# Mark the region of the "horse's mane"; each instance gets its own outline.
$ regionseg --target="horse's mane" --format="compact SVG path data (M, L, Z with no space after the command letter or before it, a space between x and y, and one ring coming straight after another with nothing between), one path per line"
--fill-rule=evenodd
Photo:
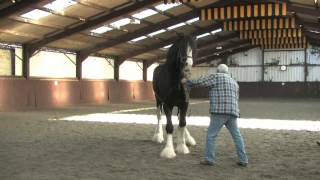
M171 70L173 67L173 70L179 70L179 65L182 61L186 61L187 56L186 52L188 43L191 48L193 53L192 56L195 57L195 52L196 46L195 41L192 37L188 36L180 36L173 44L170 48L167 54L167 59L165 63L165 65L169 66Z

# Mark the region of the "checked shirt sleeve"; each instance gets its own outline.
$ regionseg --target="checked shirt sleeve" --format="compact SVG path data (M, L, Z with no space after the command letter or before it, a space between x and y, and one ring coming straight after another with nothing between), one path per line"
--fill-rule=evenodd
M211 74L211 75L194 80L189 80L187 81L187 85L192 88L201 87L209 88L214 86L215 85L215 81L214 74Z

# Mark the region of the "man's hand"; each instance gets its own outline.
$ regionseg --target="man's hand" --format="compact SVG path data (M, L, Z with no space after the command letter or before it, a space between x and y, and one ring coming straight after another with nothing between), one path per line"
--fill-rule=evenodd
M188 81L187 80L186 78L182 78L181 81L182 84L184 84Z

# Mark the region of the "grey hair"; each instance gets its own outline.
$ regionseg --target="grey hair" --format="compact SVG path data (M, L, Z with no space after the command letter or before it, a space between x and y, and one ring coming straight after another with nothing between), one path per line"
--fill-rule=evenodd
M225 64L220 64L219 66L218 64L217 71L219 73L228 73L228 66Z

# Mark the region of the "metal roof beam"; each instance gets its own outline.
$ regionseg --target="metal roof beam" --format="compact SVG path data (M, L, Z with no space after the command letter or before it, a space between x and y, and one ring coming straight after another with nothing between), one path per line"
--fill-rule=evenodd
M160 43L151 45L146 48L132 52L129 53L123 56L126 59L128 59L144 53L158 49L171 44L175 42L177 38L178 37L172 37L174 38L167 39L164 41ZM189 35L190 36L197 36L214 30L217 29L221 28L221 24L220 23L216 23L206 27L199 30L197 30Z
M139 37L156 31L165 28L176 24L182 22L184 22L197 16L198 15L197 11L191 11L175 18L171 18L158 23L157 25L145 27L135 31L136 32L126 34L121 36L115 41L109 41L101 43L89 48L80 51L81 54L89 55L89 54L108 48L115 46L119 44L124 43L131 40Z
M132 5L123 8L110 13L91 20L89 20L82 24L71 28L69 28L61 32L52 35L47 37L46 38L41 40L27 45L28 48L34 51L35 50L49 43L69 36L75 33L77 33L88 29L98 25L119 17L126 14L130 13L149 6L155 3L161 1L159 0L150 0L146 1L138 1Z
M221 42L231 40L229 39L239 38L239 33L237 32L233 32L226 35L222 35L224 36L218 34L214 35L217 38L207 41L203 41L198 43L198 47L197 45L198 50L205 49L213 45Z
M238 33L230 33L230 34L222 36L218 36L218 38L216 39L205 42L202 42L198 43L197 48L197 53L198 55L197 60L199 56L199 49L203 49L213 44L215 44L225 40L228 40L234 38L238 36ZM166 55L163 55L156 58L151 61L157 62L166 58ZM212 51L212 49L208 50L204 50L200 51L200 56L201 54L202 53L206 53L203 51L205 51L210 54L210 53L214 52L218 52L216 51ZM247 43L249 42L247 41L243 41ZM225 46L225 48L228 48L228 46ZM223 50L218 50L221 51L225 51ZM236 45L240 45L240 42L239 44Z
M206 56L225 51L227 49L233 48L239 46L246 44L249 44L249 41L245 40L241 40L221 47L224 49L219 50L213 49L211 48L199 51L197 55L197 59L203 58L201 57L206 57Z
M195 62L194 65L195 66L203 63L207 63L218 59L230 56L230 55L245 51L258 47L259 46L253 46L250 44L247 45L242 47L236 48L231 48L224 51L220 54L219 55L215 54L212 55L200 60Z

